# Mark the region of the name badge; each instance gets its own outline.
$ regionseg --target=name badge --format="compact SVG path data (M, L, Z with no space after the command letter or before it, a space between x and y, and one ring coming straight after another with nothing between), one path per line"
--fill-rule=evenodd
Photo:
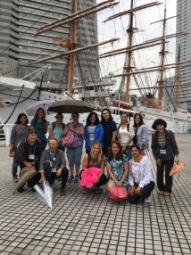
M54 173L56 173L56 168L54 168L56 167L52 168L51 172Z
M160 154L166 154L166 150L164 149L160 149Z
M35 159L35 155L31 154L30 154L28 158L31 160L34 160Z

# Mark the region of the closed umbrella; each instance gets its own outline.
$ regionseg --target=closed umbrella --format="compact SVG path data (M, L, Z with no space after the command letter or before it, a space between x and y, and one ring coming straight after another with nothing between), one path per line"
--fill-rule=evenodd
M19 180L15 188L14 194L17 190L18 192L18 189L22 187L32 178L37 174L37 172L35 168L36 167L27 168L29 167L24 167L21 171L21 173L19 177Z
M34 187L35 191L36 189L37 194L36 194L38 199L52 209L52 205L53 191L50 185L47 181L46 181L42 183L42 188L44 189L41 189L39 185L36 184Z
M54 103L56 101L54 100L41 100L43 101L38 101L31 105L26 109L26 112L28 116L34 116L38 108L43 108L47 114L50 114L49 110L48 112L48 107Z
M82 101L83 100L77 100L67 99L69 100L58 101L54 102L50 107L49 105L48 111L64 113L73 113L75 112L79 113L90 112L96 109L91 105Z

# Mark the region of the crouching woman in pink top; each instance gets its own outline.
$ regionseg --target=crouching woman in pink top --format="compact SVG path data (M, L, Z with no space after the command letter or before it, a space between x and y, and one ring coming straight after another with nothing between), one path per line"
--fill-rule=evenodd
M131 148L132 160L130 160L129 165L130 170L129 172L129 176L128 178L130 187L129 198L129 202L133 204L134 204L138 203L141 199L144 203L145 202L149 203L150 201L151 192L153 191L155 184L153 180L151 169L150 159L146 156L142 155L140 147L137 145L133 145Z

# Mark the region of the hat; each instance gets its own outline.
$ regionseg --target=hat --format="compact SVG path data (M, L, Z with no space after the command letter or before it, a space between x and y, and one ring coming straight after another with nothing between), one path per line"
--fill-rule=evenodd
M155 131L156 130L156 126L159 125L164 125L164 129L165 128L167 127L167 123L162 119L156 119L153 124L152 127Z
M56 118L61 116L63 119L63 114L61 113L57 113L55 117Z

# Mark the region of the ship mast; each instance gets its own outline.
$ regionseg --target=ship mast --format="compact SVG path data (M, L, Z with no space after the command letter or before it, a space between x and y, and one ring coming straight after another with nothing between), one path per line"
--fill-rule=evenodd
M74 69L75 61L75 57L78 52L97 47L104 44L111 43L119 39L111 39L103 42L90 45L83 47L80 48L76 47L77 43L76 37L77 35L77 20L82 18L88 15L90 15L104 9L114 6L118 4L119 3L114 1L116 0L107 0L98 4L81 11L78 12L78 1L80 0L73 0L72 9L72 14L67 17L58 20L44 26L38 29L38 30L35 34L35 36L44 32L46 32L57 27L69 24L71 25L71 31L70 38L69 42L63 42L66 40L63 40L59 41L59 45L62 46L66 47L69 51L65 51L60 54L56 54L51 56L45 57L33 62L32 64L38 63L54 59L56 58L67 57L69 58L69 62L68 83L68 92L70 93L72 90L73 85Z
M164 69L161 69L159 82L158 99L158 109L162 109L163 90L164 84ZM166 53L168 53L165 48L165 41L166 40L162 39L162 48L160 53L159 53L161 56L161 64L159 64L163 67L165 63L165 57ZM165 2L164 16L163 23L163 36L161 37L165 38L166 26L166 0Z
M126 78L125 91L125 101L128 102L129 102L129 94L131 77L132 67L133 69L132 62L132 51L136 49L136 45L134 49L133 45L133 37L134 33L139 29L133 27L134 23L133 21L134 13L135 12L142 10L146 8L152 7L161 4L157 1L154 1L154 2L142 5L137 7L133 7L134 5L134 0L131 0L131 5L130 10L124 11L115 15L112 16L106 19L105 22L109 21L116 18L129 14L130 15L129 28L127 29L128 37L128 46L126 49L127 56L127 60L124 67L124 73L121 75L118 76L124 76L128 78ZM113 55L114 55L118 52L117 51L114 53L107 53L100 57L107 57ZM124 52L125 51L118 51L119 54ZM145 44L149 44L149 41L148 43ZM155 46L154 43L153 46ZM141 45L137 46L138 47Z
M129 40L128 45L128 47L132 47L133 41L134 28L133 27L133 12L131 12L130 15L130 21L129 28L127 30ZM132 62L132 51L129 51L128 54L127 61L126 65L125 70L126 73L130 72L132 68L131 66ZM129 76L131 75L127 76L126 82L125 97L125 101L128 102L129 102L129 92L131 76ZM134 0L131 0L131 9L133 9L133 6Z
M75 54L70 54L69 57L69 65L68 82L68 92L70 92L72 91L73 83L74 70L75 58ZM71 30L70 43L71 47L70 50L73 50L76 44L77 25L75 20L71 24ZM73 0L73 11L71 12L76 13L77 13L77 1L79 0Z

